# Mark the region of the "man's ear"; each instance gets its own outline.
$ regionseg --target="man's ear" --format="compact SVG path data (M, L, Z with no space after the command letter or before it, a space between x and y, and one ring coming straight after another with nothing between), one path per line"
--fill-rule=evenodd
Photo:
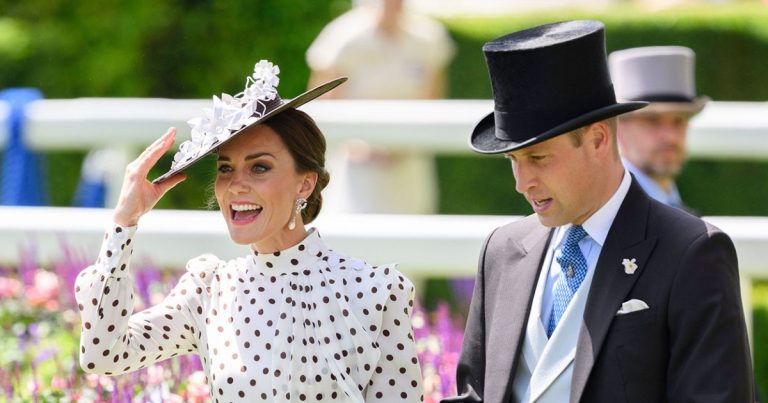
M613 148L612 144L610 127L604 120L590 124L588 132L585 137L584 142L588 145L590 149L599 154L612 153Z

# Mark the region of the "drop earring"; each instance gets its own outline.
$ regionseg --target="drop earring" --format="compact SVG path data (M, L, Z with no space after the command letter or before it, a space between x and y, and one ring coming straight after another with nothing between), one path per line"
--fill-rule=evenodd
M296 227L296 217L300 215L303 210L307 207L307 201L304 197L299 197L295 202L294 214L292 216L288 226L289 230L294 230Z

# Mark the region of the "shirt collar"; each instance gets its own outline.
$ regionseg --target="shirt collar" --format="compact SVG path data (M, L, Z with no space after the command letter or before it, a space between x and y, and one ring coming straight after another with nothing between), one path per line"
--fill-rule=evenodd
M315 228L311 228L308 232L304 240L297 244L283 250L272 253L259 253L256 251L252 251L251 258L258 268L265 272L284 273L297 272L300 265L304 265L308 262L323 258L328 255L329 249L321 238L319 233Z
M631 182L631 177L625 168L621 183L610 199L597 211L584 222L582 226L587 233L596 243L602 247L612 224L625 197L628 192ZM568 224L560 227L557 235L558 239L557 246L564 241L564 235L572 224Z
M682 206L682 201L676 185L673 183L669 191L666 191L642 171L626 159L622 158L622 161L627 170L633 175L643 190L651 197L665 204L673 206Z

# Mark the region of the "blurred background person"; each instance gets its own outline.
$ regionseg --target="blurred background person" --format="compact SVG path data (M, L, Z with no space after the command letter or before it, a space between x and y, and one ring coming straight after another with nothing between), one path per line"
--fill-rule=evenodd
M329 23L312 43L306 54L306 60L312 71L309 86L340 76L350 76L347 88L326 96L341 99L439 99L445 95L445 69L455 52L453 43L447 32L440 24L425 16L416 14L408 9L402 0L359 0L351 10ZM411 213L426 214L436 212L437 182L434 157L414 151L388 151L373 149L365 142L348 142L337 150L330 150L329 168L334 174L334 181L328 188L329 205L336 206L338 211L364 213Z
M406 8L405 0L357 0L353 8L328 24L310 46L306 54L307 63L311 69L310 87L340 76L351 76L348 87L336 93L328 93L327 97L346 99L425 99L442 98L444 94L444 71L454 53L454 45L447 32L439 23L425 16L417 14Z
M656 46L632 48L613 52L609 58L610 71L618 99L626 101L646 101L651 103L644 109L621 116L618 120L618 135L620 151L625 165L648 195L661 202L676 207L686 209L674 181L683 168L686 158L686 140L689 121L705 107L710 98L696 95L694 68L695 53L687 47L675 46Z

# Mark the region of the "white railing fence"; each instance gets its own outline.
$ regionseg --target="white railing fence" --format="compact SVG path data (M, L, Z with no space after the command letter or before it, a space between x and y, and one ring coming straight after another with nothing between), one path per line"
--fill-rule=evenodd
M483 240L494 228L520 218L515 216L448 215L328 214L323 213L309 226L317 228L332 248L366 260L372 264L398 263L404 272L415 277L457 277L474 275L479 251ZM20 207L0 206L0 263L13 263L17 261L19 248L26 245L34 245L42 263L54 261L62 254L62 242L78 250L89 251L95 259L105 229L111 222L111 209L97 209L57 207ZM248 253L248 246L234 244L230 239L223 219L218 211L197 211L156 209L141 218L135 254L138 258L145 258L160 266L181 267L191 258L203 253L213 253L222 258L234 258ZM768 244L768 217L704 217L730 235L737 248L741 275L752 278L768 278L765 261Z
M34 101L27 106L24 141L31 148L41 150L73 150L110 149L108 160L113 162L107 169L110 174L107 189L107 205L115 204L123 167L145 147L172 125L180 130L177 142L190 137L186 120L202 114L202 109L210 106L210 100L138 99L128 98L82 98L78 99L54 99ZM452 153L469 153L467 137L475 123L493 108L490 100L396 100L318 100L301 107L317 121L327 138L331 157L340 145L351 140L362 141L377 149L405 150L427 154ZM689 137L689 153L694 158L768 159L768 102L711 102L702 113L692 120ZM6 140L8 106L0 101L0 148Z
M483 240L494 228L519 218L510 216L391 215L321 214L314 224L330 247L346 254L364 259L372 264L398 263L400 269L416 282L431 277L472 277L475 273L477 259ZM95 259L105 229L111 221L110 209L51 208L37 207L0 207L0 263L17 262L20 247L34 246L41 263L60 260L63 252L62 243ZM154 210L142 218L136 240L135 258L162 266L182 268L189 259L204 253L213 253L223 259L247 255L249 247L236 245L231 241L219 211ZM744 306L751 307L751 281L755 278L768 278L765 256L768 249L768 217L708 217L705 218L729 234L734 241L738 254ZM751 323L750 311L745 311Z
M468 135L476 122L492 110L492 102L487 100L396 100L318 100L301 107L317 121L332 146L353 139L363 140L375 147L398 149L418 150L428 153L470 153L467 143ZM201 115L203 108L210 107L210 100L135 99L128 98L84 98L80 99L52 99L35 101L27 107L27 122L26 143L35 149L87 149L113 147L139 150L149 144L171 126L179 127L179 138L189 138L189 130L185 122L190 118ZM689 137L689 150L692 157L711 158L768 159L768 102L712 102L692 120ZM0 147L7 137L5 121L8 114L7 104L0 102Z

